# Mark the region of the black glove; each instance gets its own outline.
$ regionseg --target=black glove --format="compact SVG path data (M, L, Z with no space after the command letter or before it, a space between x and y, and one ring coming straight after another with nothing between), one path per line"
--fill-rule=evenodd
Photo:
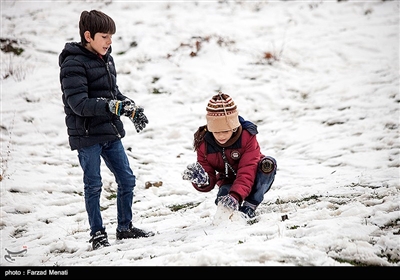
M144 110L142 107L135 107L135 109L129 117L130 121L131 120L135 126L136 130L138 133L144 129L148 123L148 120L144 113L143 114Z
M189 180L193 183L199 185L208 185L209 183L209 177L207 173L206 173L204 169L199 162L189 164L185 170L184 171L182 178L184 180Z
M122 100L115 100L113 99L108 101L109 110L114 114L120 116L124 115L125 116L130 117L136 108L135 102L131 100L127 99L120 101Z
M144 114L144 110L141 106L136 106L134 101L129 99L126 99L121 101L119 100L110 100L108 103L109 108L112 113L121 116L123 115L128 117L132 121L135 126L136 130L138 133L144 129L148 123L148 119L147 118Z
M231 210L236 210L236 212L239 208L239 203L234 197L229 194L226 194L228 195L218 197L217 202L218 200L218 205L221 205Z

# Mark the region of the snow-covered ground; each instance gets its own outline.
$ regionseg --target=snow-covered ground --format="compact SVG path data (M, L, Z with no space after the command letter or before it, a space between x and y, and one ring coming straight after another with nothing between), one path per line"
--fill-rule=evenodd
M24 49L20 56L1 51L1 266L400 266L400 168L399 111L400 104L399 63L399 2L393 1L87 1L5 1L1 0L1 47L15 40L12 46ZM84 204L82 174L76 151L71 151L68 144L59 80L58 56L67 41L79 41L78 24L80 12L97 8L113 17L117 25L117 32L113 37L113 55L116 63L120 90L144 108L150 124L138 135L129 119L124 120L127 135L123 140L137 181L133 206L135 226L156 232L156 236L146 239L116 241L116 184L109 170L104 166L103 174L102 211L111 246L91 252L88 222ZM197 159L192 147L193 134L198 126L205 124L205 108L209 98L219 90L231 95L237 104L240 115L258 125L258 139L264 153L278 159L278 171L272 188L258 209L256 219L250 223L235 215L232 219L216 219L215 190L209 193L200 193L180 177L186 166ZM147 183L162 182L161 186L145 187Z

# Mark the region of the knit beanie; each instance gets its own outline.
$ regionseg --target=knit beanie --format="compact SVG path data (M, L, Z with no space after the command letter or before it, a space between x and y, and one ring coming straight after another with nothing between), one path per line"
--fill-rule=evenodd
M207 113L206 115L207 125L208 131L213 132L218 132L232 130L240 126L238 115L237 107L231 97L227 94L220 92L218 94L213 96L209 101L206 109Z

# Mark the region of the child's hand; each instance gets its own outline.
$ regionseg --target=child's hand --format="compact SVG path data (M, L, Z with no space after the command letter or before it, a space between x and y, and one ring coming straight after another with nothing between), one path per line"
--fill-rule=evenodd
M135 126L136 130L138 133L144 129L148 123L149 123L147 118L144 113L144 109L141 107L135 107L135 109L129 117Z
M239 204L237 200L232 196L229 194L228 194L224 196L220 196L218 199L218 205L221 205L231 210L236 210L236 212L239 208Z
M128 117L132 121L135 126L136 130L138 133L144 129L148 123L149 123L147 118L144 113L144 109L142 107L138 106L135 105L135 102L129 99L124 99L126 100L110 100L108 103L109 108L110 112L119 116L123 115Z
M193 183L199 185L208 185L209 183L209 177L202 166L201 167L200 163L196 162L196 163L189 164L185 170L184 171L182 178L184 180L189 180Z
M115 100L111 99L113 100L109 100L108 104L110 112L112 112L114 114L119 116L124 115L130 117L134 114L134 112L136 109L135 101L134 103L132 100L127 99L120 101L122 100Z

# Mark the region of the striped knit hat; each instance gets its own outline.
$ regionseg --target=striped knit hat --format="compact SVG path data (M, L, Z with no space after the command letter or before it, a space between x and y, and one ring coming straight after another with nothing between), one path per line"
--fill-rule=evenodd
M229 95L219 92L218 94L213 96L209 101L206 109L207 113L206 115L207 125L208 131L212 132L216 132L232 130L240 126L238 115L237 107L232 99Z

